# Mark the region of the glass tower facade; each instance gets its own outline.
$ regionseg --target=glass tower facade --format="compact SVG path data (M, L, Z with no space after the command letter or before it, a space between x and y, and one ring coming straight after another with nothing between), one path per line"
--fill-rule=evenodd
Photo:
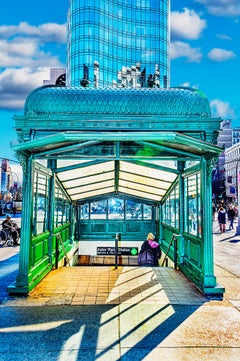
M71 0L68 15L68 53L67 76L67 85L73 87L79 86L136 88L153 87L165 88L169 86L169 0Z

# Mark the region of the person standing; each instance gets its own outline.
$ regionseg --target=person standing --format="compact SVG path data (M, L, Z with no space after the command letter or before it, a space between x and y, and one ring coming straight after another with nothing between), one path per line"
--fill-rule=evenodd
M15 205L12 207L12 208L13 217L17 217L16 216L17 209Z
M144 266L151 266L155 267L159 266L159 260L161 256L161 250L159 244L155 239L153 233L149 233L146 240L143 243L141 247L140 254L141 255L142 254L146 255L146 258L144 262L144 260L145 256L141 258L141 262L140 260L139 265Z
M224 207L222 206L221 206L218 211L218 221L220 229L220 232L223 233L225 232L226 224L226 211Z
M215 217L216 209L214 202L212 205L212 221L215 221Z
M235 211L232 206L229 206L228 212L227 213L229 222L230 222L229 226L229 230L231 229L235 229L234 228L233 224L235 216Z

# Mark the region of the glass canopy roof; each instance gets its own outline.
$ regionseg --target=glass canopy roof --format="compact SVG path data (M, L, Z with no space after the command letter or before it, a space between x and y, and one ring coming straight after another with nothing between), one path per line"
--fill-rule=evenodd
M48 160L55 160L56 164L53 168L56 175L72 201L77 202L83 202L92 198L116 195L123 195L141 198L153 202L160 202L177 179L179 173L178 168L179 161L191 166L201 161L203 154L206 159L211 159L220 153L221 149L209 143L174 132L131 132L104 132L100 133L84 132L66 132L22 143L14 147L15 152L31 155L36 161L46 165Z
M88 161L79 163L79 168L70 169L57 172L59 179L73 201L79 201L106 194L120 193L155 201L160 201L176 178L177 176L177 171L172 173L165 170L148 168L149 164L143 165L138 165L133 162L117 161L110 161L97 164L89 165ZM72 163L68 161L68 165L71 168ZM59 164L64 165L60 161Z

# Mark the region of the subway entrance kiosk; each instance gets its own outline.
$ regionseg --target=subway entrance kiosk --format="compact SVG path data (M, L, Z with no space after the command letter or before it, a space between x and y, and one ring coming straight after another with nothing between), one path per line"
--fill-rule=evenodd
M148 232L155 232L163 253L167 253L170 260L206 295L223 295L224 289L217 282L214 272L211 204L212 204L211 181L212 168L222 150L215 146L221 119L211 117L208 99L199 91L191 88L148 89L125 89L71 88L63 86L44 86L34 90L26 99L24 114L14 116L19 143L13 147L23 168L23 202L19 273L15 283L8 287L9 294L26 294L37 285L48 272L57 267L76 264L81 259L96 260L99 256L111 259L111 248L116 234L121 234L121 248L133 258L137 257L137 253Z

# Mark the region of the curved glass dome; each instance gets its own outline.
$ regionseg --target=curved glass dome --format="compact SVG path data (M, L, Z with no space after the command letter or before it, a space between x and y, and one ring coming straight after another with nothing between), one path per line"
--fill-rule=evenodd
M146 88L136 89L123 89L115 88L111 89L93 88L72 88L52 85L48 85L36 89L30 93L25 102L24 114L34 116L48 115L87 114L91 115L95 114L132 115L148 115L206 117L211 117L209 103L205 95L198 90L189 88L150 89Z

